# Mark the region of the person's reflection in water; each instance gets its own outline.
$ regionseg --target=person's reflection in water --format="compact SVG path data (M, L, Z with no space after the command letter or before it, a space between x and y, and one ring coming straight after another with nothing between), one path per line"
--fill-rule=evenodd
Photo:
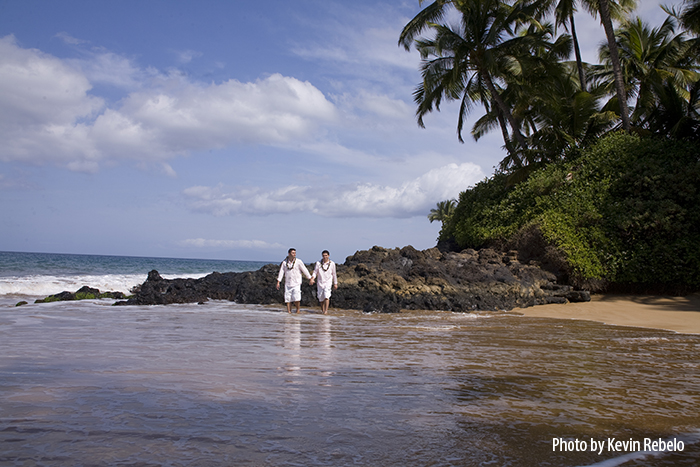
M327 316L323 316L317 326L318 340L318 346L317 353L319 360L319 373L322 378L319 384L323 386L331 386L329 378L336 374L333 370L335 365L334 351L332 343L332 323L331 318Z
M301 343L301 325L300 321L297 317L288 315L284 325L284 340L285 354L288 358L283 368L293 375L297 375L300 373Z

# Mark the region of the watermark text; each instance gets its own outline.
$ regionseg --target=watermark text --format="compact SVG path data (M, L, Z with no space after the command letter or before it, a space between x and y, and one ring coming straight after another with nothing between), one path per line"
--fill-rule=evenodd
M644 438L641 440L635 440L631 438L627 440L612 438L608 438L599 440L592 438L581 440L577 439L552 438L552 450L558 452L581 452L588 451L600 454L604 452L619 453L644 451L647 452L679 452L684 450L685 446L684 442L676 438L668 439L660 439Z

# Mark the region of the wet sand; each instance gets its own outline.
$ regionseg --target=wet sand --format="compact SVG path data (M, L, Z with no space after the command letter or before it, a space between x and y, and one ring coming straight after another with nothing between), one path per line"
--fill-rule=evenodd
M557 304L537 306L513 311L529 317L536 317L585 320L595 321L615 325L662 329L685 333L700 334L700 294L697 293L683 297L655 296L647 295L625 295L609 294L593 295L591 302L581 303Z

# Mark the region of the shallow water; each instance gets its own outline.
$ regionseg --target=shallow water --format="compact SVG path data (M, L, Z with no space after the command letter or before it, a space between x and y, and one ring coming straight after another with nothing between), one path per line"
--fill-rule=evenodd
M76 465L177 466L243 465L260 466L457 466L698 465L700 454L700 336L574 321L528 318L506 313L458 314L443 312L411 312L387 315L334 310L326 317L316 308L291 316L279 308L234 305L226 302L148 307L110 307L111 301L59 302L13 308L7 299L0 307L0 466L72 466ZM639 454L623 451L590 452L590 439L606 443L610 437L621 441L652 439L684 441L683 452ZM554 439L587 441L587 451L553 451Z

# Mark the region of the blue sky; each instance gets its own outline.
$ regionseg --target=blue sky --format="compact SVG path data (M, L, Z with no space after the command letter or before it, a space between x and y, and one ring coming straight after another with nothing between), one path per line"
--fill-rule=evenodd
M457 197L459 192L490 175L504 155L497 131L476 143L465 134L465 145L456 140L456 107L448 105L425 119L427 129L417 127L411 95L419 79L417 51L407 52L396 44L402 27L419 11L419 1L256 1L16 1L0 0L0 229L0 250L279 261L291 245L309 263L326 248L338 262L357 251L378 245L390 248L412 245L420 250L434 246L440 226L425 217L438 201ZM585 59L596 62L596 48L604 37L595 20L580 15ZM644 0L637 11L655 25L665 18L656 1Z

